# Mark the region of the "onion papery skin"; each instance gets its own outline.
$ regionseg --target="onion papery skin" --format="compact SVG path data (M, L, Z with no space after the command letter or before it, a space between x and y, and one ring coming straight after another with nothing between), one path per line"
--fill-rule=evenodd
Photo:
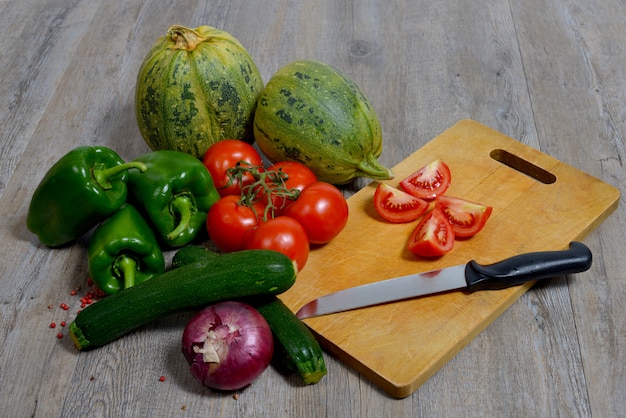
M185 327L182 338L182 351L190 366L191 372L195 379L205 386L215 390L232 391L246 387L268 367L272 358L274 347L272 332L266 320L251 306L241 302L227 301L209 306L196 314Z

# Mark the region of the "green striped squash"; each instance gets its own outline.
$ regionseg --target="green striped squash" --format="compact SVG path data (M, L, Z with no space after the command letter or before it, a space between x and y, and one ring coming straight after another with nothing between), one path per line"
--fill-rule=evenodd
M259 98L254 118L254 137L260 149L272 162L290 160L305 164L316 174L319 180L335 184L344 184L359 176L381 180L393 178L393 173L377 161L383 147L380 123L371 104L356 84L345 75L327 64L317 61L301 60L289 63L274 74L263 90Z
M252 123L257 99L263 87L263 82L257 67L248 53L237 39L228 33L209 26L202 26L192 29L181 26L171 26L166 35L158 39L144 60L139 71L136 92L136 113L139 129L145 141L154 150L167 149L188 153L201 159L210 145L223 139L238 139L253 142Z

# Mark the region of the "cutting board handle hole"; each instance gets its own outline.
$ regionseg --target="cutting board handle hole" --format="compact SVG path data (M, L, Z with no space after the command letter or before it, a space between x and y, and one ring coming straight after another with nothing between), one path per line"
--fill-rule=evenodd
M490 152L491 158L530 177L544 184L553 184L557 179L555 175L505 150L501 149L495 149Z

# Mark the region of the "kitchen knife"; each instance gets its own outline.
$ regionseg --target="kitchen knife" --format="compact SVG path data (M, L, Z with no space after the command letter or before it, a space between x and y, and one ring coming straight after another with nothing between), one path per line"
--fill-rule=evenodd
M538 252L522 254L488 265L482 265L473 260L468 263L427 272L414 274L366 284L338 291L311 301L302 307L295 315L302 319L350 310L396 301L455 290L463 290L470 292L481 290L497 290L521 284L525 282L586 271L591 267L592 255L588 247L579 242L572 242L567 250Z

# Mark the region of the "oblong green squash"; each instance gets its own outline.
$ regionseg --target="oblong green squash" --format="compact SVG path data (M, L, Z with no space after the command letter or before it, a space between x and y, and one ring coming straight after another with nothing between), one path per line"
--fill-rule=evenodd
M136 113L139 129L145 141L153 150L166 149L184 152L202 158L210 145L222 139L238 139L253 142L252 123L257 99L264 85L256 64L238 40L228 33L209 26L202 26L192 29L181 26L171 26L166 35L158 39L144 60L139 71L136 90Z
M327 64L310 60L301 60L289 63L274 74L260 95L254 119L254 137L260 149L273 162L285 160L297 161L306 164L317 176L319 180L337 184L346 184L356 177L366 177L379 180L393 178L393 173L377 161L382 151L382 133L379 121L371 104L356 84L345 75Z

